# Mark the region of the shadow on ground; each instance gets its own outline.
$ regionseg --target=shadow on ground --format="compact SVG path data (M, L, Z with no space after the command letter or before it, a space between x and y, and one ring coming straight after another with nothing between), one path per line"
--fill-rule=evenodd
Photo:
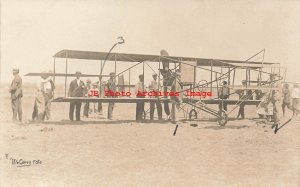
M171 123L171 121L165 120L155 120L157 121L145 120L138 121L134 120L111 120L101 121L97 120L81 121L62 120L60 121L52 121L36 122L29 121L21 124L24 124L22 125L35 124L39 124L44 125L42 124L55 125L82 125L97 124L101 125L102 124L117 124L115 125L126 124L139 123L148 124L152 123L157 124L166 124Z

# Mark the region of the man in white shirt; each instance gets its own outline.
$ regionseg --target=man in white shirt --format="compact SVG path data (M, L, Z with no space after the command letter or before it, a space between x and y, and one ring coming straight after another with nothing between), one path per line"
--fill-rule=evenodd
M45 75L44 78L45 78L44 81L44 89L45 105L45 116L47 120L51 119L51 100L53 97L54 84L52 80L52 77L49 77L49 75Z
M292 105L293 111L293 115L298 115L296 114L300 113L299 108L298 110L298 106L300 95L300 90L297 84L294 84L294 87L291 95L292 99Z
M160 102L161 101L151 101L150 104L150 120L153 120L154 116L155 106L155 104L157 108L158 118L160 121L162 118L162 106ZM149 90L150 92L154 91L152 92L157 92L159 91L158 87L159 87L157 80L157 74L155 73L152 75L153 79L150 83L149 86ZM152 98L157 98L157 100L159 96L152 96Z
M139 82L135 85L135 89L136 97L139 98L144 98L143 94L141 94L145 91L144 80L144 75L142 74L140 75L139 76ZM136 120L141 120L143 119L144 109L144 104L146 103L142 102L137 102L136 107Z
M48 101L48 97L46 96L46 92L49 87L50 82L49 81L49 77L46 72L42 72L41 79L38 81L37 86L37 92L35 96L34 108L33 110L32 117L32 121L35 121L40 122L44 120L46 113L46 104ZM51 86L50 84L50 88L51 90Z

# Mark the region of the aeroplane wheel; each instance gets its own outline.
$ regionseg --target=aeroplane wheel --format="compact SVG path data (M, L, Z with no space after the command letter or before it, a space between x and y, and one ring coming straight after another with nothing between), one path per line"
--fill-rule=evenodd
M197 119L197 111L194 109L192 109L189 113L189 120L192 120Z
M226 111L222 110L220 110L219 113L218 122L220 126L225 126L228 120L228 115L227 117Z

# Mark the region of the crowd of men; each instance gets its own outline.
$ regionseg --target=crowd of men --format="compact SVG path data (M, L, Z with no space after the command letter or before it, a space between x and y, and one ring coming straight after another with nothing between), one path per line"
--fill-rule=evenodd
M113 92L114 94L117 90L115 78L116 76L114 72L109 73L109 80L101 82L104 86L101 90L99 82L92 84L90 79L87 79L85 85L81 78L81 72L75 72L76 79L71 82L69 87L68 96L71 97L93 97L93 95L90 96L89 94L91 90L96 90L100 92L104 90L108 92ZM145 98L145 96L136 94L139 92L150 91L160 91L159 84L157 78L157 74L152 75L153 79L147 87L144 83L144 75L139 75L139 82L135 86L136 98ZM74 119L74 112L75 110L76 121L80 121L81 101L71 101L70 104L69 114L69 118L72 122ZM158 120L162 120L162 106L160 100L150 101L150 120L154 120L154 116L155 108L157 109L157 115ZM141 100L136 103L136 120L143 120L145 117L145 101ZM172 96L171 98L173 106L177 106L175 108L172 106L172 118L174 122L176 114L175 110L179 108L179 103L182 101L176 96ZM173 81L171 87L171 91L179 91L180 87L178 82L180 77L180 72L176 72L173 78ZM115 102L112 101L108 103L107 119L112 119ZM84 106L83 116L88 117L91 110L90 109L90 102L86 102ZM167 115L167 119L171 120L169 108L168 103L163 104L167 110L165 111ZM98 113L102 114L102 103L98 101ZM116 95L112 95L108 94L107 97L112 98L118 97ZM156 98L160 96L152 96L149 98Z
M292 89L290 89L289 84L284 84L282 91L277 89L271 89L266 94L258 90L253 91L249 90L240 89L235 92L239 95L239 100L249 100L253 99L253 92L257 96L254 98L261 101L257 108L257 112L261 118L266 118L271 121L272 120L278 124L280 120L279 116L280 108L280 102L284 116L286 112L285 109L287 108L293 111L293 115L300 113L298 107L300 95L300 91L298 84L294 84ZM41 121L51 119L51 103L53 96L53 92L55 88L52 78L49 73L43 72L37 86L32 116L32 121ZM99 81L92 84L91 80L87 79L85 83L81 78L81 72L75 72L76 78L70 82L68 93L68 97L89 97L90 90L97 90L101 93L104 89L108 91L116 92L116 76L114 72L110 73L107 81L99 83ZM181 92L182 88L180 84L180 77L181 75L179 71L174 72L170 72L167 66L162 70L162 74L168 75L170 73L169 79L163 79L162 89L159 87L159 83L157 79L157 74L153 73L151 82L146 86L144 83L144 75L139 75L139 81L135 86L135 93L147 91L157 91L162 90L167 91L170 87L173 92ZM22 85L22 80L17 69L13 69L13 79L10 88L12 110L13 112L13 121L22 121L22 103L21 101L23 96ZM168 102L163 102L166 115L168 120L176 121L176 110L178 110L182 101L182 94L179 96L171 96L172 109L170 111ZM72 122L74 119L74 111L76 121L80 121L82 101L70 101L69 118ZM160 101L155 99L150 102L150 120L154 120L155 107L157 110L157 119L162 120L162 105ZM136 104L136 120L141 120L145 118L145 102L142 100ZM226 81L223 81L223 84L219 91L218 95L220 99L225 100L229 98L230 92ZM112 101L108 103L107 119L112 119L115 102ZM245 104L241 101L237 117L245 118L245 114L244 110ZM84 106L83 115L84 117L88 117L90 112L90 102L86 102ZM271 76L271 88L279 88L280 86L274 81L274 77ZM226 102L220 102L219 109L227 111L227 106ZM102 114L102 103L98 101L98 109L96 110L94 105L94 110L101 114ZM244 80L241 85L246 86L246 82ZM138 95L137 98L144 98L145 96ZM104 88L100 88L101 84L103 84ZM153 96L150 98L155 98L160 96ZM106 97L117 97L109 95Z
M270 74L270 90L264 93L261 90L241 89L236 90L234 93L238 94L240 102L239 103L239 109L237 119L240 117L243 119L245 118L245 113L244 109L245 105L245 100L253 100L255 93L255 100L262 100L257 106L257 112L260 118L264 118L276 125L280 124L280 115L279 117L280 109L280 104L282 111L284 117L285 113L285 109L286 107L292 111L294 116L300 113L298 106L300 95L300 90L297 83L293 84L292 90L290 89L289 84L285 83L283 86L282 90L278 90L281 87L279 82L275 80L276 74ZM222 87L219 89L218 96L222 100L219 104L219 109L227 111L227 104L224 100L228 99L230 94L230 90L227 84L227 81L223 81ZM247 83L245 80L241 82L243 87L247 87Z

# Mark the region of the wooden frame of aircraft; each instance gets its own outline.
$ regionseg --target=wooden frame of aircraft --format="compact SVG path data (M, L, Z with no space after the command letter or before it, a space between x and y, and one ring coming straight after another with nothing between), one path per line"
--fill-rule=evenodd
M82 74L81 77L98 77L100 84L103 77L109 77L109 75L102 75L103 62L107 60L109 63L114 62L114 70L117 77L121 76L128 71L128 84L124 85L124 79L121 84L117 85L121 89L134 87L131 83L131 77L132 69L138 66L142 66L142 74L145 75L145 65L151 68L152 71L158 74L158 82L161 84L163 70L166 65L173 64L173 68L168 69L172 75L178 69L182 71L184 66L193 68L187 72L182 72L182 74L192 74L192 80L188 82L180 82L184 91L188 90L193 91L198 90L209 89L212 94L214 90L218 92L220 86L219 82L225 79L228 83L228 87L233 90L239 89L252 90L269 90L278 89L272 87L272 83L285 79L286 70L282 71L279 63L263 62L265 50L262 50L245 61L228 60L210 59L202 58L182 57L162 55L129 54L123 53L112 53L71 50L61 50L53 56L54 60L53 73L46 73L50 76L53 76L55 82L55 77L60 76L65 77L65 90L64 97L55 97L52 102L69 102L73 101L90 102L94 102L109 103L107 102L124 103L151 102L151 101L170 102L169 98L127 98L123 97L115 98L104 98L100 96L96 98L78 97L67 97L67 78L77 76L74 74L68 74L68 59L94 60L101 63L100 74ZM185 95L183 101L184 105L180 110L191 119L197 119L199 110L203 111L217 117L218 124L224 126L228 120L228 114L233 111L228 112L221 110L213 109L207 105L224 103L237 106L243 103L246 105L255 105L259 104L260 100L241 99L227 99L213 98L193 97ZM245 79L246 85L241 86L235 84L236 74L237 70L245 70ZM56 58L65 58L65 73L56 73ZM122 62L130 62L135 64L122 71L117 72L117 64ZM203 71L208 72L209 80L197 81L197 74L201 74ZM158 63L158 68L156 71L148 65L151 63ZM261 54L263 57L261 62L251 60ZM276 79L271 80L267 77L275 72L277 73ZM24 76L41 76L42 73L29 73ZM256 72L257 76L256 80L251 79L252 72ZM187 105L192 107L191 111L183 108ZM265 68L271 70L266 72ZM279 75L283 72L284 76Z

